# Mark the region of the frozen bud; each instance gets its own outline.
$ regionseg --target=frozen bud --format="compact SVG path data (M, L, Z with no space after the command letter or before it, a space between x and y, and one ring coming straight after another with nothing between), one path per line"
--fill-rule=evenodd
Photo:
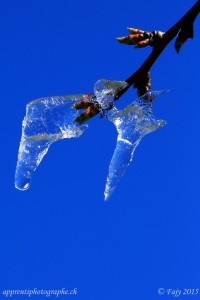
M73 120L81 125L82 124L93 117L97 114L99 113L99 111L95 106L94 104L89 107L81 114L77 117L75 118L77 119Z
M93 104L87 101L89 100L84 100L79 102L78 102L73 105L73 108L78 110L79 109L85 109L92 105Z

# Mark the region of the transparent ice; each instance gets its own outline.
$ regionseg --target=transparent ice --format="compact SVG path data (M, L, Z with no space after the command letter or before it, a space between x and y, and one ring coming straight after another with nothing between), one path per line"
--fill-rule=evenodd
M29 103L26 108L26 115L22 124L22 135L19 150L18 159L15 176L15 188L22 190L27 190L30 186L31 180L33 173L41 162L44 156L52 144L60 139L80 137L87 127L87 125L80 125L74 121L81 111L73 108L73 104L85 100L92 103L97 103L97 102L103 106L98 108L101 110L107 108L114 99L115 94L127 84L125 82L111 81L102 79L96 82L94 89L95 94L84 94L64 96L48 97L37 99Z
M86 129L87 125L80 125L74 121L81 111L73 108L73 104L86 99L95 105L106 119L114 123L118 133L117 143L109 168L109 172L105 189L105 201L110 197L126 170L133 157L134 151L139 143L143 136L163 126L165 122L161 120L156 120L152 113L152 101L145 100L151 100L163 92L151 92L136 100L122 110L118 110L114 105L114 99L117 93L126 87L128 83L121 81L112 81L103 79L96 82L94 88L94 94L50 97L41 98L28 103L26 110L26 115L22 124L22 134L19 151L15 177L15 185L19 190L27 190L30 186L32 175L44 157L52 143L60 139L76 137L81 136Z
M122 81L112 81L103 79L96 81L94 88L94 92L96 97L96 101L98 102L100 106L100 110L103 111L112 107L113 105L114 99L116 95L119 91L123 89L128 85L126 82Z
M152 132L165 125L165 121L161 120L157 120L152 113L152 101L155 97L164 92L163 91L150 92L136 100L131 104L127 106L122 110L118 110L115 106L109 111L107 112L106 116L109 121L113 122L117 130L118 134L116 147L110 163L108 175L104 194L105 196L105 200L108 200L115 189L121 178L124 174L128 166L132 160L134 152L139 143L144 136L149 133Z
M79 125L73 121L80 113L80 111L73 109L72 105L77 102L82 100L86 96L82 95L71 95L73 96L48 97L37 99L27 104L26 111L26 115L22 124L22 135L19 150L18 159L15 176L15 185L17 189L24 190L28 189L30 185L32 175L44 157L52 143L60 139L78 137L87 129L87 125ZM88 101L93 101L93 96L88 96Z

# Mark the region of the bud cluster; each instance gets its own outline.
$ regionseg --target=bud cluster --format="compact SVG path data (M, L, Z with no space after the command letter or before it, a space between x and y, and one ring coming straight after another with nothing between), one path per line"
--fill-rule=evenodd
M131 28L127 28L128 32L129 30L130 35L118 38L116 38L120 43L130 45L135 45L135 48L142 48L148 46L148 45L153 47L158 40L162 39L164 33L160 31L155 31L151 32L145 31L139 29Z

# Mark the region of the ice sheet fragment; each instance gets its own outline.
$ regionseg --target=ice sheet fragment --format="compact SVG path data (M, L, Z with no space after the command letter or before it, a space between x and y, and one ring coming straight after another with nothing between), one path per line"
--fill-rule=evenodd
M121 178L124 174L128 166L132 160L134 152L139 143L144 136L149 133L152 132L165 125L165 121L161 120L157 120L152 113L152 102L147 100L151 100L165 91L154 91L156 92L151 92L134 101L133 103L125 107L123 110L118 110L115 106L109 111L107 113L107 119L112 122L113 122L117 130L118 134L116 147L110 163L108 175L104 194L105 196L105 200L108 200L115 189Z
M15 176L15 186L17 189L24 190L28 189L30 185L32 175L44 157L52 143L60 139L78 137L87 129L87 125L77 125L74 120L80 112L72 108L72 105L78 101L85 99L85 95L73 95L69 96L48 97L37 99L27 104L26 111L26 115L22 124L22 135L19 150L18 159ZM89 101L93 102L94 96L87 96Z

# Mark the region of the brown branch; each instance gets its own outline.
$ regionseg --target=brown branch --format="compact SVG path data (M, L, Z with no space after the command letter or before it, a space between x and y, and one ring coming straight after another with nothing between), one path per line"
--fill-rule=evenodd
M119 92L117 96L116 95L116 100L117 100L133 85L137 86L137 84L144 80L144 79L146 75L150 70L152 66L165 48L170 42L178 33L182 28L183 27L194 22L196 18L200 11L200 0L198 0L190 10L173 26L166 32L157 44L153 47L153 51L145 61L134 74L132 74L129 78L125 80L128 84L127 88Z
M128 84L128 85L125 89L121 91L116 95L115 100L118 100L132 85L138 89L139 96L145 94L148 90L150 86L150 82L149 71L164 49L179 32L183 28L189 26L194 23L195 20L200 11L200 0L198 0L188 12L174 25L166 32L164 33L157 31L154 32L155 43L152 44L153 48L152 52L144 62L130 77L125 80ZM99 111L93 104L90 107L74 120L80 124L82 124L87 120L95 116Z

